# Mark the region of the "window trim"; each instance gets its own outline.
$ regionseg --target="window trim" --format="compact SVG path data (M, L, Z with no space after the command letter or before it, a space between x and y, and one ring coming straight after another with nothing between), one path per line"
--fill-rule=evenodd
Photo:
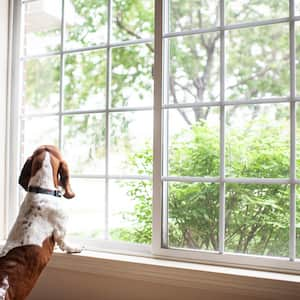
M216 31L222 31L221 40L221 53L220 58L222 67L224 60L224 34L225 30L250 27L251 23L253 26L289 22L291 28L289 37L294 36L295 26L295 21L300 21L300 17L294 17L294 0L290 0L291 5L289 18L276 19L272 21L253 22L224 26L224 0L222 0L221 26L215 29L188 31L181 33L165 33L164 28L166 20L162 15L166 13L163 0L155 0L155 16L156 22L154 40L156 48L154 62L154 125L154 135L153 204L153 229L152 252L153 257L210 264L214 265L231 266L300 274L300 259L295 259L295 253L290 253L291 258L296 260L291 262L288 258L277 258L251 255L224 253L224 244L220 246L219 253L200 250L166 249L167 244L166 235L168 230L166 226L167 206L162 187L165 181L172 181L172 177L163 176L162 170L163 158L163 147L164 141L161 134L163 130L165 121L162 117L162 113L165 109L181 107L192 107L196 104L188 103L183 105L163 104L163 100L166 90L163 85L166 81L164 70L167 54L164 50L164 40L172 37ZM19 111L16 112L16 107L19 108L19 93L23 76L18 71L21 65L19 51L22 39L20 30L22 21L20 13L21 1L13 0L11 7L11 27L14 35L10 39L10 49L9 94L9 111L7 123L8 130L6 156L8 164L6 171L6 177L9 181L6 192L7 229L11 226L16 216L18 208L17 200L19 192L17 181L18 176L20 144L16 143L20 126L19 117ZM230 105L254 103L276 103L291 102L293 107L291 114L295 114L295 103L300 100L292 90L295 85L295 63L292 63L290 72L293 77L291 81L291 97L280 97L268 99L252 100L225 101L224 93L221 97L220 101L205 105L217 105L221 107L221 131L224 138L224 109L226 105ZM99 247L95 246L95 241L89 243L88 247L97 251L108 250L121 253L125 251L136 255L142 247L120 242L108 242L104 245L102 240L98 240ZM237 182L235 178L225 178L224 169L224 158L221 167L220 178L197 178L189 177L182 178L183 181L198 182L220 182L223 190L225 182ZM291 174L289 179L267 179L243 178L237 179L247 183L257 180L261 183L289 183L293 186L300 183L300 180L295 180L295 174ZM107 50L107 64L110 65L110 50L121 45L132 45L132 41L110 44L103 47ZM68 52L72 53L89 50L100 49L102 45L81 49L61 51L57 54L63 55ZM295 193L291 198L291 224L295 224ZM290 55L295 58L295 40L290 38ZM225 227L224 218L221 217L220 226L220 236L223 240ZM295 232L291 230L290 235L290 241L294 246L296 236ZM295 146L292 146L291 165L295 163ZM225 205L224 200L219 210L221 216L225 214ZM59 113L60 119L63 114L73 114L77 111L62 112L62 106ZM224 68L221 68L221 86L224 86ZM109 0L109 22L111 22L111 0ZM291 129L295 127L295 118L291 118ZM113 109L108 109L108 104L103 112L107 114ZM135 44L144 43L146 40L138 40ZM60 97L62 97L62 87L60 89ZM295 134L295 130L291 130L291 134ZM146 250L143 255L149 255ZM109 73L106 78L110 80ZM177 176L175 180L181 180ZM84 179L84 175L79 177Z
M6 130L7 118L7 109L8 87L8 57L9 35L9 1L1 1L0 15L1 13L0 20L1 25L0 27L1 31L0 35L1 39L0 60L0 79L0 107L2 107L0 114L1 125L0 126L0 180L2 188L0 192L0 199L3 199L0 202L0 214L1 218L0 227L0 239L4 238L6 230L5 231L6 223L6 211L5 192L7 180L6 175L5 169L7 165L6 156L6 138L7 134Z

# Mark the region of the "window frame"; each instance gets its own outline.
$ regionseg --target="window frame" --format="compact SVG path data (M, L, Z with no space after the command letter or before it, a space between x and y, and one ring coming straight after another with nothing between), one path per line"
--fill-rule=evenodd
M168 5L164 5L169 1L156 1L155 55L154 106L154 123L158 128L154 128L154 173L153 232L153 252L160 256L176 259L197 261L203 263L218 264L248 268L264 269L289 272L300 272L300 259L296 258L296 185L300 183L296 178L296 102L300 100L296 95L296 73L295 22L300 20L299 16L295 16L295 5L294 0L289 0L289 17L252 22L247 22L229 25L225 25L225 0L220 0L220 25L214 28L191 30L180 32L168 32ZM225 170L225 107L230 105L253 104L262 104L265 103L290 103L290 175L288 179L268 178L236 178L226 177ZM267 25L280 24L282 23L289 24L290 84L290 97L277 97L257 99L228 101L225 97L225 33L231 30ZM267 256L225 252L225 183L240 183L245 184L249 183L268 184L290 184L290 222L289 245L289 257L285 258L271 257ZM189 108L199 106L215 106L220 108L220 177L196 177L164 176L167 151L167 123L163 116L164 111L174 108ZM211 32L220 32L220 102L204 103L164 104L164 98L168 92L168 52L166 44L169 38L197 35ZM168 248L168 213L166 192L162 185L172 181L190 183L218 183L220 187L219 232L219 251L212 251Z
M57 116L59 119L58 145L61 150L63 143L63 120L64 116L71 116L91 114L102 114L105 119L105 124L106 128L105 133L105 174L71 174L72 178L83 179L97 179L105 181L105 226L104 239L79 239L75 237L67 237L71 242L84 244L87 249L99 251L105 249L115 252L129 253L130 252L139 255L143 254L150 255L151 245L146 245L109 240L108 237L108 212L109 200L108 185L110 180L143 180L152 181L152 176L140 175L127 175L109 174L108 170L109 164L108 154L109 144L109 120L111 113L125 112L142 112L153 111L153 106L121 107L111 107L110 102L111 96L109 90L111 84L112 50L127 46L146 45L154 42L152 37L147 38L119 41L115 42L112 38L112 0L107 0L107 39L105 43L96 45L76 48L64 48L66 30L64 16L65 0L61 0L61 23L60 30L61 34L60 41L61 46L59 51L29 55L23 55L22 51L23 47L24 35L22 28L24 21L24 12L22 12L22 5L38 1L39 0L13 0L15 17L18 21L14 26L14 36L19 39L12 44L17 45L18 53L14 53L14 59L18 62L13 66L21 92L23 89L23 79L21 70L22 64L28 60L58 56L60 60L59 101L59 112L33 113L26 113L22 115L20 111L21 101L21 95L17 93L11 97L17 102L13 106L19 107L18 113L11 116L14 118L13 124L17 126L10 130L17 135L11 140L21 140L20 144L24 143L20 137L21 118L31 118L47 116ZM94 50L102 50L106 52L106 86L105 107L100 109L87 109L63 110L64 90L64 70L65 56L71 54L80 54ZM21 157L17 154L19 160L12 165L16 173L22 168L22 162L27 159L21 151L21 147L17 148L13 146L17 153L21 153ZM22 200L23 191L18 188L14 197L15 206L8 210L17 212L19 205L18 199ZM11 227L15 219L16 215L12 213L9 217L9 227ZM18 186L18 183L14 182L10 187Z
M166 0L155 0L155 25L154 42L155 46L154 59L154 105L153 152L154 156L153 167L153 228L152 246L136 245L131 245L127 243L107 241L89 241L88 248L92 250L102 251L101 250L179 260L221 265L295 273L300 273L300 259L296 258L296 198L295 191L296 185L300 183L295 174L296 162L295 135L296 121L296 104L300 99L295 93L295 76L296 70L295 61L296 57L295 48L295 22L300 20L300 16L295 17L294 0L290 0L290 16L285 18L229 25L224 24L224 0L220 0L221 5L220 24L217 28L212 28L170 33L166 32L167 14ZM167 109L182 107L192 107L197 104L163 104L163 98L166 92L166 71L167 52L165 48L165 40L177 36L186 36L217 31L221 33L220 43L221 55L220 53L221 95L219 102L199 104L205 106L220 106L220 138L221 151L220 178L198 177L178 177L164 176L163 171L164 143L163 133L166 129L163 111ZM289 103L291 108L290 129L291 134L290 179L225 178L225 154L224 150L225 138L225 106L229 105L250 104L256 103ZM226 101L224 93L225 81L225 31L261 25L269 25L279 23L289 23L290 51L290 97L278 97L270 99ZM268 184L289 184L291 188L290 205L290 253L289 258L280 258L230 253L224 252L225 221L225 183L256 183L258 182ZM163 191L163 185L167 182L176 180L182 182L216 182L220 184L220 207L219 238L221 242L218 251L213 252L209 251L185 249L168 249L167 244L167 201ZM17 214L19 190L17 186L18 171L20 166L18 135L20 131L20 94L22 83L22 76L19 71L22 63L19 61L22 37L21 32L21 0L13 0L10 22L13 32L10 42L10 50L11 56L9 78L10 83L9 90L10 94L8 103L10 112L7 119L8 132L6 158L9 163L6 169L6 176L9 180L6 193L7 228L11 226ZM131 45L132 40L119 43L111 44L108 35L108 46L104 47L109 53L113 46ZM109 11L108 16L110 24L112 21L112 0L108 0ZM137 40L134 44L153 42L153 38ZM66 52L76 52L73 50L60 50L60 55ZM87 47L86 50L101 49L98 47ZM108 104L105 110L105 114L109 113ZM63 44L63 20L61 40ZM121 179L133 179L129 175ZM62 99L62 86L59 93ZM63 116L62 110L59 117ZM109 64L110 53L107 62ZM79 48L78 52L84 50ZM62 142L60 136L60 147ZM26 0L30 2L35 0ZM126 108L120 110L126 111Z

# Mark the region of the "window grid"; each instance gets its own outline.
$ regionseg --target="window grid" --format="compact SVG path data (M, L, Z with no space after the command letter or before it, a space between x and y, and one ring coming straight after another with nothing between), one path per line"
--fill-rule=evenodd
M289 17L269 20L264 21L248 22L230 25L225 25L225 13L224 4L225 0L220 0L220 26L206 29L198 29L179 32L169 32L168 25L164 27L162 37L160 43L157 47L162 47L166 53L169 47L163 47L171 38L196 35L212 32L220 32L220 101L208 103L183 103L169 104L169 101L162 101L161 112L165 114L171 109L215 106L220 108L220 177L214 177L172 176L168 176L168 169L163 161L164 170L161 179L163 186L163 203L168 203L166 188L168 182L211 183L219 183L220 188L219 231L219 246L218 250L219 254L224 254L225 250L225 189L226 183L238 183L245 184L249 183L262 184L288 184L290 188L290 222L289 245L289 261L296 261L296 184L300 184L300 180L296 178L296 103L299 102L300 98L296 96L296 70L295 61L296 57L295 50L295 22L299 21L300 17L295 17L294 8L295 5L294 0L289 0ZM225 107L231 105L237 106L243 104L267 104L270 103L289 103L290 111L290 173L289 178L236 178L226 177L225 170ZM261 26L265 25L282 24L280 23L289 24L289 44L290 62L290 93L289 97L279 97L252 99L240 99L232 101L226 100L225 93L225 34L231 30ZM168 55L164 52L164 77L164 89L162 93L168 100L168 71L169 62L167 59ZM171 253L167 248L172 248L175 257L182 255L188 251L193 252L192 250L180 249L178 253L176 249L164 243L166 252L162 251L160 253ZM168 158L168 137L163 137L164 145L160 150L163 154L163 159ZM163 1L165 6L163 18L164 18L163 24L169 24L168 17L169 6L169 1ZM167 214L164 209L163 226L168 228L168 219ZM164 127L161 132L165 134L168 130L169 123L164 121ZM167 241L168 230L163 230L163 241ZM204 253L208 251L199 249L198 252ZM159 155L157 151L153 155ZM229 252L224 255L231 255ZM159 80L158 76L155 80Z
M94 46L90 46L71 49L65 49L65 0L61 0L61 15L60 38L60 51L30 55L25 56L21 54L19 58L20 62L24 62L34 59L59 56L60 60L59 98L58 111L54 112L30 113L22 112L19 119L24 120L31 118L57 116L58 118L58 145L61 150L63 147L63 132L64 124L63 120L64 116L68 116L92 114L101 114L105 115L105 169L104 174L71 174L72 178L83 179L104 179L105 185L105 209L104 232L104 239L109 241L109 182L112 180L152 180L152 176L136 175L127 175L109 174L109 160L110 156L109 151L109 118L111 113L118 112L129 112L152 111L153 106L146 106L110 107L111 96L112 56L112 49L129 46L138 45L144 45L148 43L153 43L153 38L149 38L111 42L112 36L112 0L107 1L108 12L107 23L107 39L106 44L101 44ZM64 77L65 57L69 54L83 53L101 49L106 50L106 96L104 109L84 109L68 110L64 108ZM33 2L40 0L27 0L22 2L22 5ZM20 162L24 161L24 154L22 153ZM24 142L24 137L21 132L22 145ZM24 5L21 9L24 18ZM21 43L21 49L23 49L23 43ZM144 246L138 247L143 248Z
M300 180L296 179L295 152L296 102L300 102L300 97L295 96L295 22L300 21L300 17L294 17L294 0L290 0L290 17L264 21L248 22L242 24L224 25L224 0L220 0L221 4L221 26L212 28L171 33L164 33L159 24L159 20L166 21L167 7L165 7L164 16L155 21L157 26L155 37L156 46L155 53L155 82L154 87L155 101L154 108L155 114L154 143L154 160L153 179L154 183L153 224L153 252L168 255L173 251L175 257L182 258L184 254L175 250L158 251L162 246L167 248L167 231L167 211L166 207L167 199L162 196L162 186L172 181L187 182L215 182L220 183L220 190L224 192L220 194L220 202L224 204L220 206L220 217L223 219L219 221L220 235L219 253L224 254L225 204L225 198L224 191L225 183L244 183L289 184L291 189L290 204L290 260L295 260L296 239L295 224L295 190L296 184L300 184ZM224 139L225 135L225 123L224 114L225 106L229 105L275 103L286 103L290 103L290 129L291 135L290 178L233 178L225 177ZM225 33L231 30L266 25L277 24L280 23L289 23L290 27L289 33L290 37L290 97L280 97L244 100L227 101L224 94L225 88L224 84L225 72ZM60 108L58 113L27 114L21 117L50 116L54 115L59 116L59 146L63 144L62 138L63 116L67 115L91 113L106 113L106 150L109 146L109 137L108 133L109 113L117 111L135 111L152 110L152 107L109 108L109 91L111 71L111 49L128 45L141 44L153 42L153 39L147 39L110 43L111 13L111 0L109 0L108 35L108 45L103 45L67 50L63 48L64 38L64 5L62 5L62 12L61 51L23 57L19 60L24 61L29 59L60 55L61 59L60 100ZM166 130L166 126L161 126L162 112L172 109L198 106L215 106L220 107L220 144L223 145L221 154L220 177L182 177L162 176L162 156L165 157L165 153L162 149L161 133ZM162 51L169 38L180 36L188 36L208 32L221 32L220 44L221 48L220 60L221 64L220 76L221 96L219 102L197 104L193 103L176 104L162 103L162 92L166 98L166 80L164 89L161 85L162 79L166 79L162 66L166 64L161 62L162 57L167 58L166 49ZM97 49L107 49L107 67L106 98L106 107L102 110L93 110L63 111L63 61L65 54L81 52ZM106 217L108 217L108 185L109 179L152 179L147 176L120 176L108 174L109 153L106 151L106 166L104 175L73 175L74 178L98 178L105 179L106 187ZM197 251L202 253L203 259L217 263L225 261L216 257L206 256L206 251ZM159 11L167 1L156 1L156 15L159 15ZM248 263L259 264L260 258L255 258L251 261L251 255ZM190 259L199 259L199 254L191 253ZM236 261L229 256L228 262ZM29 0L22 3L32 2L37 0ZM228 257L226 252L223 257ZM274 264L270 263L270 268Z

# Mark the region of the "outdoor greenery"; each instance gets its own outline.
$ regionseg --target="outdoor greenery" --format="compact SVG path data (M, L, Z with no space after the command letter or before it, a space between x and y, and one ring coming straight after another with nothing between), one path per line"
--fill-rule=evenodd
M289 96L290 90L289 46L289 23L281 23L228 31L225 35L225 100L246 100L267 97ZM285 104L258 105L231 105L226 107L226 135L225 150L227 175L231 177L289 178L290 137L289 128L289 106ZM226 250L245 253L287 256L289 235L289 185L235 184L226 184ZM166 102L175 104L212 102L220 100L220 31L167 39L169 70ZM219 176L220 160L219 122L220 112L209 106L200 106L189 109L176 108L176 117L169 120L168 174L174 176ZM168 236L170 246L212 250L218 250L219 194L219 185L214 183L184 183L172 182L166 187L168 194ZM153 101L152 67L154 54L154 44L148 43L111 49L112 76L109 107L151 106ZM105 109L107 76L107 50L93 50L64 56L64 110ZM93 46L107 42L107 0L71 0L77 22L66 21L66 48ZM48 110L58 109L60 72L59 57L33 59L27 62L25 68L25 107L38 111L46 106ZM122 211L122 216L131 226L111 230L111 238L140 243L150 243L152 222L152 183L147 181L133 181L121 186L134 204L133 212ZM71 115L64 119L64 147L68 158L67 148L73 138L86 148L85 153L76 160L76 173L86 172L88 168L105 157L104 147L106 118L95 119L90 113L79 119ZM154 31L153 0L113 0L112 41L129 40L152 37ZM169 30L180 31L218 26L220 21L219 10L219 1L197 0L190 1L170 0ZM109 122L110 142L117 151L126 153L126 164L130 163L139 174L152 176L152 140L147 141L142 150L136 150L128 129L134 117L120 113ZM245 0L241 1L225 1L225 22L229 24L288 16L288 1L267 0ZM299 199L297 218L298 247L297 252L300 257L300 203ZM297 33L296 47L298 55L300 50L300 34ZM297 161L300 166L300 148L298 143ZM300 71L295 81L300 82ZM48 34L39 31L36 36ZM140 127L148 125L141 122ZM300 116L299 107L296 114Z

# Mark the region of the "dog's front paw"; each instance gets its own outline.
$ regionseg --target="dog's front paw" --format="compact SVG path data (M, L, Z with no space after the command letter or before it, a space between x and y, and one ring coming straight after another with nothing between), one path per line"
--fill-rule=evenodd
M66 250L67 254L71 254L80 253L84 250L84 246L80 246L76 247L68 247Z

